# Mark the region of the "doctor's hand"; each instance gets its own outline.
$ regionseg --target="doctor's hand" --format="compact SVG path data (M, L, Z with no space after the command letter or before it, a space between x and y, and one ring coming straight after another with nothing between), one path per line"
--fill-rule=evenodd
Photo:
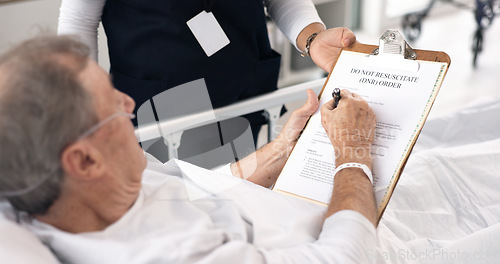
M328 73L332 70L334 63L337 59L340 54L342 48L347 47L356 42L356 37L352 31L347 28L341 27L333 28L319 32L310 45L310 54L311 58L315 63L319 67Z
M356 162L364 164L370 167L372 162L370 152L372 143L374 138L376 122L376 117L373 111L365 100L358 94L349 92L348 90L341 90L341 98L336 108L333 107L333 100L324 104L321 109L321 122L335 150L336 158L336 164L342 164L348 162Z
M301 107L293 112L283 128L281 132L278 136L273 142L274 145L278 147L281 151L285 151L285 156L288 157L288 156L310 116L318 109L319 105L318 99L316 95L313 90L309 89L308 88L307 93L308 97L306 103Z

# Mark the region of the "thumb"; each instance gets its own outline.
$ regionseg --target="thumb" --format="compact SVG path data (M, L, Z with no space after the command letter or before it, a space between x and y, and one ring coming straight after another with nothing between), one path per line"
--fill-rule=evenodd
M318 109L319 104L318 97L315 92L311 89L307 89L307 104L313 113L314 112Z
M342 37L342 43L343 47L347 47L356 42L356 37L354 33L350 30L346 28L343 28Z
M314 91L312 89L308 89L307 92L307 97L308 95L307 102L304 106L306 108L304 109L307 115L311 115L318 109L319 103L318 98Z

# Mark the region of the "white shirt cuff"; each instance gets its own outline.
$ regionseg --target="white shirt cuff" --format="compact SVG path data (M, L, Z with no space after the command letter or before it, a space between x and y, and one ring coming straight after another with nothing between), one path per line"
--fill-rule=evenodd
M301 31L310 24L317 23L325 25L319 16L317 11L312 1L296 0L269 0L264 2L268 8L268 12L277 25L283 33L295 47L299 51L300 51L297 46L296 40Z

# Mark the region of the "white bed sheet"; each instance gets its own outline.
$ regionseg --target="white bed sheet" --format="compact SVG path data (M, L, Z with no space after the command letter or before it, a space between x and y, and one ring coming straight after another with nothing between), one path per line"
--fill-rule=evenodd
M444 117L428 120L399 182L378 229L379 249L369 253L376 263L500 263L500 99L479 102L460 111ZM37 258L40 263L44 258L48 264L56 262L34 237L20 229L20 233L10 234L9 238L23 234L24 240L5 239L0 241L0 254L0 259L13 263L26 263L26 259ZM0 206L0 213L6 214L6 217L0 217L0 221L10 221L5 218L12 218L5 206ZM16 231L4 223L0 228L12 232ZM12 248L18 248L26 253L22 254Z
M371 254L379 263L500 263L500 99L492 99L481 101L450 115L430 120L426 124L396 188L378 229L380 243L378 251Z

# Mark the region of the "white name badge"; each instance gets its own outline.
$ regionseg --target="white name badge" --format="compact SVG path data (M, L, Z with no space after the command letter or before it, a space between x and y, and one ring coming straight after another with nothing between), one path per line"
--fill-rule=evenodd
M190 29L206 54L209 57L230 43L228 38L222 29L220 25L214 16L211 12L203 11L188 21L187 24Z

